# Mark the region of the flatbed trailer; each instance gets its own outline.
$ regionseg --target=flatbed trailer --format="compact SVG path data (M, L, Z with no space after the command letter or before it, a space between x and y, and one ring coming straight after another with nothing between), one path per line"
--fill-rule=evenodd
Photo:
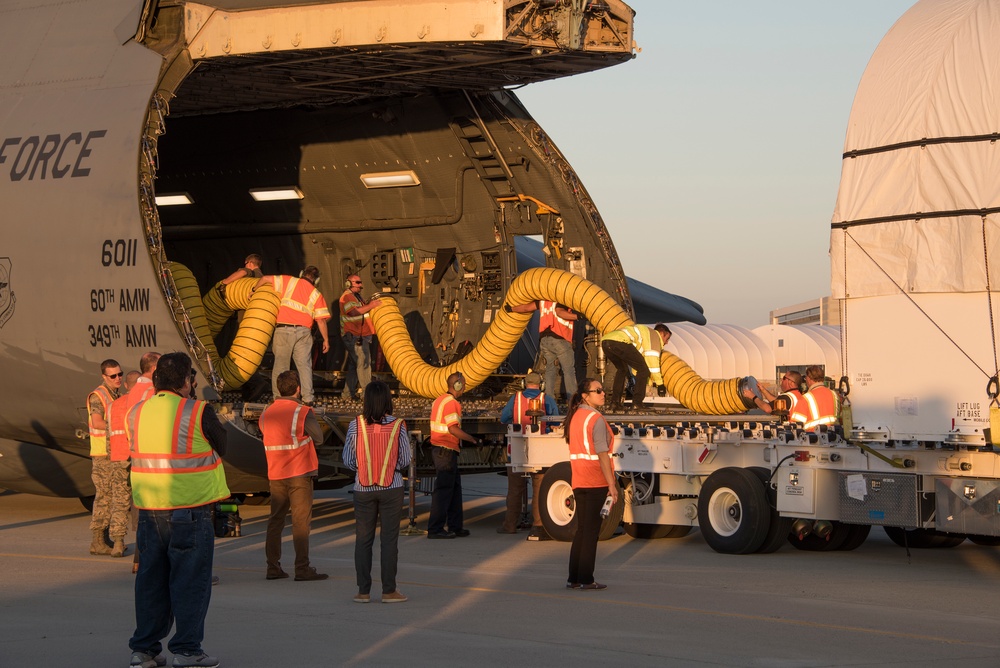
M627 534L636 538L682 537L698 526L708 545L718 552L738 554L774 551L788 541L803 550L854 549L863 543L872 526L883 526L895 542L912 547L946 547L970 539L983 545L1000 544L1000 458L990 445L957 437L954 442L905 441L845 439L839 427L812 432L770 416L608 416L615 435L610 458L623 493L602 528L602 538L611 537L621 521ZM549 434L538 424L522 432L515 427L509 429L510 475L544 473L537 496L543 524L553 539L570 540L576 531L568 449L560 426L552 421Z

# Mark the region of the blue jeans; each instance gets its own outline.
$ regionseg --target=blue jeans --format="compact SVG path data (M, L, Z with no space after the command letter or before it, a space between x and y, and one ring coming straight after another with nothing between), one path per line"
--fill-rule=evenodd
M272 340L272 351L274 355L274 361L272 375L272 388L274 397L280 396L277 386L277 379L280 374L290 368L290 360L294 359L300 382L302 401L307 403L314 401L312 366L312 357L313 339L311 329L303 326L286 326L278 325L275 330Z
M130 650L157 655L163 650L161 642L168 634L176 619L176 630L168 645L170 652L189 654L201 652L204 635L204 624L211 597L211 581L215 539L211 505L194 508L158 511L140 510L136 540L139 557L139 567L135 583L135 601L136 629L129 643Z
M432 450L432 458L436 472L436 477L427 529L429 533L438 533L444 531L446 523L449 531L456 532L463 528L463 505L461 479L458 464L458 452L444 447L434 446Z
M539 355L545 365L544 371L545 391L554 398L558 397L557 388L557 362L562 371L563 383L563 391L566 397L570 398L577 390L577 384L574 352L572 343L556 336L542 336L539 340Z
M360 389L362 393L367 385L371 382L371 365L370 346L371 336L359 336L352 334L344 334L342 340L349 359L353 366L348 370L343 397L352 397Z
M354 491L356 530L355 563L359 593L366 594L370 593L372 582L371 572L376 523L381 522L380 543L380 561L382 594L396 592L396 579L398 556L398 541L404 496L403 487L370 491Z

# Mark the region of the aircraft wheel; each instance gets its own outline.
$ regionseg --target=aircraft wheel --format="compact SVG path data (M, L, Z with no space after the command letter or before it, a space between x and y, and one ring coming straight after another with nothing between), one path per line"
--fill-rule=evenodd
M85 496L79 497L79 499L84 508L92 514L95 498L94 494L89 496Z
M977 545L989 547L1000 546L1000 537L988 536L969 535L968 538L971 542Z
M569 462L560 462L549 468L544 474L539 492L541 503L539 507L541 521L546 531L553 539L566 542L572 541L576 531L577 522L575 516L575 501L571 484L571 466Z
M770 523L770 510L765 489L758 476L753 472L744 468L728 467L719 470L710 475L702 487L698 502L698 513L699 525L706 541L713 550L726 554L748 554L756 551L765 543Z
M773 553L783 546L791 531L792 519L781 517L776 509L777 493L775 489L771 487L771 471L763 467L748 467L758 477L764 485L770 510L770 519L768 529L763 544L757 549L757 553Z

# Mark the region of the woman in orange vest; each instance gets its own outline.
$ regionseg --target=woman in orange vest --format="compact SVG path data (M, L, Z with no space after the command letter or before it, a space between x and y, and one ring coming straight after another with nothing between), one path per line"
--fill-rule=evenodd
M392 416L391 392L387 384L375 379L364 388L363 411L350 425L346 434L343 456L344 465L357 472L354 493L356 531L355 564L359 591L353 600L358 603L370 603L372 555L376 526L381 518L380 548L382 603L406 602L407 598L396 587L399 530L404 496L401 471L410 466L411 450L405 422Z
M587 377L579 385L578 390L571 399L564 426L565 439L569 445L571 469L571 482L574 494L577 528L571 547L567 588L585 590L604 590L607 586L594 581L594 572L601 521L601 509L608 497L612 503L617 502L618 492L609 456L613 440L611 428L598 410L605 402L605 393L600 381Z

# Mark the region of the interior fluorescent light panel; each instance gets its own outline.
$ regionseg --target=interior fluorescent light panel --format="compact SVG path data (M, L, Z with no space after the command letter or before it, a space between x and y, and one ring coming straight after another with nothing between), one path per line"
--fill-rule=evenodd
M250 189L249 193L254 200L259 202L266 201L297 200L304 199L304 194L296 187L274 187L272 188L258 188Z
M193 200L188 193L167 193L155 196L155 204L158 206L169 206L188 205L193 204Z
M386 172L363 174L360 177L365 187L369 189L380 188L407 187L420 185L420 182L416 174L411 170L406 171Z

